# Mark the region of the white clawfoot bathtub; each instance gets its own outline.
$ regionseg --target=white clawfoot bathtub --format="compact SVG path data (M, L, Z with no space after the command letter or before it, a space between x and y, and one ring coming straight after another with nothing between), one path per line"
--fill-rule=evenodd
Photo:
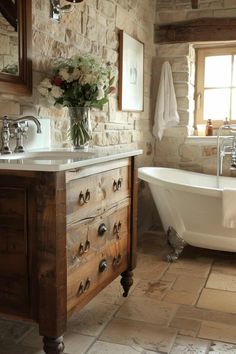
M144 167L138 169L138 174L139 178L149 183L150 189L162 221L166 233L170 226L175 230L180 237L188 244L199 247L217 250L236 252L236 228L226 228L222 226L222 192L223 188L236 188L236 178L226 177L220 177L220 181L219 188L216 187L216 176L208 175L169 168L153 167Z

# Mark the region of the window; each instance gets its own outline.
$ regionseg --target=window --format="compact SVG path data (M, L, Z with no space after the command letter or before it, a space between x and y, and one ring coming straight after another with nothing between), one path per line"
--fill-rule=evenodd
M201 124L206 124L207 119L212 119L213 125L216 126L222 125L226 117L230 119L230 121L236 121L236 47L223 47L219 48L202 48L197 50L197 65L196 88L196 100L195 113L196 123Z

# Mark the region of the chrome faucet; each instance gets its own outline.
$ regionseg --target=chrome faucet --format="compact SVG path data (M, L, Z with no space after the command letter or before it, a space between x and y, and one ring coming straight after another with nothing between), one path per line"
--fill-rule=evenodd
M23 141L25 136L28 129L28 121L33 121L36 125L37 129L37 133L41 133L41 125L38 119L32 116L25 116L14 120L14 121L12 125L14 129L14 135L16 138L16 146L14 150L14 152L24 152Z
M236 168L236 125L232 124L233 125L224 125L219 128L217 138L217 186L219 189L219 176L222 175L223 171L223 163L224 159L227 155L231 155L231 168L234 169ZM232 135L225 136L221 136L221 134L223 130L229 130L231 134Z
M12 137L10 130L10 125L12 122L13 121L7 118L9 117L5 116L1 119L2 121L1 139L2 143L1 152L1 154L10 154L11 152L9 144L10 140L10 137Z
M2 127L1 136L2 144L1 153L3 154L7 154L11 153L10 147L9 146L10 138L16 138L16 146L14 150L14 152L24 152L23 141L24 136L25 136L28 129L28 121L33 121L36 125L37 129L37 133L41 133L41 125L38 119L32 116L25 116L14 120L10 119L6 116L5 115L2 119L3 122Z

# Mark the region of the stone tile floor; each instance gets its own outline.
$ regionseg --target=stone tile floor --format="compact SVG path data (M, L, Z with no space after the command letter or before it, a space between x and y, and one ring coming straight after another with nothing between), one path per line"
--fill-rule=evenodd
M76 313L69 319L68 328L65 336L66 354L148 354L157 353L180 354L236 354L236 259L235 254L205 250L187 246L178 263L169 264L164 260L169 251L163 231L146 233L139 241L138 267L135 271L135 282L127 299L122 298L122 292L118 279L105 289L81 311ZM15 322L0 318L0 354L43 354L41 340L38 334L37 326L30 325L24 322Z

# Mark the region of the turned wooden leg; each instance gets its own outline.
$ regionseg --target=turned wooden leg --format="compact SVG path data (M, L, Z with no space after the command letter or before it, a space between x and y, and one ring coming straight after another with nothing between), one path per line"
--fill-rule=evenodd
M130 287L133 285L133 272L131 271L126 271L121 274L122 277L120 282L123 287L124 290L123 297L127 297L129 292Z
M44 336L43 339L44 346L43 348L46 354L63 354L64 352L64 348L65 348L63 340L63 336L57 337L58 338L48 337Z

